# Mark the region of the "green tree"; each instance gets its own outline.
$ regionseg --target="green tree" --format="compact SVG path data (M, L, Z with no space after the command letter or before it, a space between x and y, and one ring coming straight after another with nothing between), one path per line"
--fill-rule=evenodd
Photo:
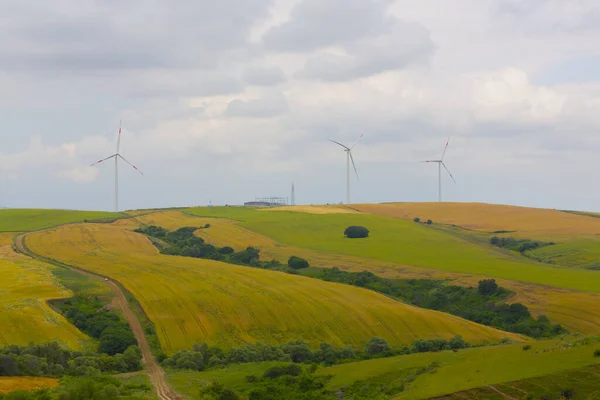
M99 351L111 355L122 353L130 346L136 345L137 343L136 339L131 331L121 326L114 326L106 329L101 333L100 340Z
M483 280L479 281L478 286L478 293L484 296L487 296L495 294L498 290L498 286L495 280L493 279L485 279L487 280Z
M350 226L344 231L344 235L348 238L365 238L369 236L369 231L367 228L360 226Z
M307 268L310 266L309 265L308 261L302 258L295 256L291 256L288 261L288 266L294 269L300 269Z
M372 356L381 354L390 351L390 347L386 340L382 338L376 337L372 337L366 344L364 349L365 353Z

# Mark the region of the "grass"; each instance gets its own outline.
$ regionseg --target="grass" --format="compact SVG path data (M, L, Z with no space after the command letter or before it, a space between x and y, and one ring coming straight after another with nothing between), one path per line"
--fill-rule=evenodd
M301 338L315 345L322 341L338 345L361 346L373 336L382 336L394 345L409 344L416 338L449 338L460 333L468 342L477 343L499 340L504 337L518 337L445 314L408 306L368 290L270 271L238 266L207 260L160 255L145 236L126 230L118 224L77 224L31 234L26 239L27 247L37 254L116 279L138 300L155 327L162 348L167 354L190 348L194 343L203 342L227 348L250 342L280 343Z
M91 221L112 220L117 218L121 218L124 214L118 213L91 211L58 210L50 209L0 209L0 232L21 232L38 230L69 223L82 222L85 220Z
M337 390L356 381L381 382L381 378L390 379L406 370L418 367L424 367L434 362L440 363L435 373L419 375L407 385L405 390L393 399L425 399L488 385L541 376L600 363L599 359L593 357L593 349L597 347L598 338L584 340L534 342L530 350L524 351L521 345L513 345L468 349L457 352L423 353L384 359L373 360L335 366L318 370L316 374L333 376L328 385L329 390Z
M52 310L46 301L71 297L73 293L63 286L53 274L54 267L28 258L12 251L12 235L2 233L0 239L0 294L0 346L13 345L26 345L30 343L37 344L56 340L73 349L81 349L87 337L68 322L64 317Z
M446 279L460 285L476 286L479 280L487 278L480 275L468 275L420 267L409 266L365 258L286 245L242 227L235 221L222 218L198 217L184 214L178 211L165 211L138 218L138 221L149 225L153 224L174 230L184 226L203 226L209 222L211 228L198 230L196 234L210 243L220 247L229 245L239 250L251 245L260 248L262 260L276 259L284 263L293 255L308 259L312 267L337 267L350 271L359 271L368 270L383 277L398 278ZM563 324L571 331L586 334L600 334L600 308L596 306L600 301L600 295L502 279L496 279L500 285L516 293L516 297L510 301L526 304L535 315L543 314L549 317L553 322ZM487 243L487 240L481 240L477 243ZM121 224L126 220L121 220L116 223ZM492 251L496 249L489 247Z
M22 390L31 391L46 388L53 388L59 385L59 379L39 377L6 377L2 376L0 379L0 394L2 394L17 390Z
M236 391L242 391L248 388L246 377L252 375L261 377L267 369L282 364L286 365L289 363L267 362L261 363L237 364L228 366L223 369L219 369L201 372L183 371L169 371L167 374L167 380L177 392L190 396L194 396L198 394L198 389L202 386L214 381L217 381L230 388Z
M509 396L517 399L526 398L539 399L548 396L547 398L559 398L564 391L569 389L573 390L576 399L600 399L600 387L598 384L598 379L600 375L600 365L594 365L592 366L566 371L545 376L498 384L474 389L436 398L435 400L475 400L479 399L504 400Z
M560 265L581 268L596 270L600 270L600 240L595 237L588 239L582 239L572 242L560 243L552 246L548 246L528 252L529 255L545 260L549 260Z
M339 214L317 215L289 211L267 212L240 208L224 207L216 208L191 208L187 212L201 216L228 218L240 221L241 226L266 236L284 244L324 251L446 271L481 275L589 292L600 293L600 274L593 271L557 268L498 252L490 246L483 246L460 238L451 234L409 221L367 214ZM371 229L371 235L368 239L352 240L344 238L343 231L348 225L361 225ZM600 220L589 218L594 222Z

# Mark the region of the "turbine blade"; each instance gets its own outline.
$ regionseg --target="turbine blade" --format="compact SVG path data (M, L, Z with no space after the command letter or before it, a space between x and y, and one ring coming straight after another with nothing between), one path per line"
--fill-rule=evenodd
M357 140L350 146L350 150L351 149L364 137L364 133L362 134L361 134Z
M117 150L117 154L119 153L120 149L120 145L122 129L122 122L120 119L119 126L118 135Z
M450 176L454 183L456 183L456 182L453 176L446 166L443 162L441 162L442 166L443 166Z
M450 136L449 136L443 151L441 158L442 161L447 150L449 144Z
M339 145L344 148L348 150L349 150L351 149L346 146L336 141L330 139L328 140Z
M116 154L114 154L106 158L100 160L90 165L90 167L94 166L101 163L114 157L118 155Z
M349 153L352 164L353 167L357 178L357 180L359 180L359 176L357 170L353 157L351 151L348 151L348 153Z
M122 156L120 154L116 155L121 158L124 161L134 168L137 171L141 174L144 175L142 171L140 170L134 165L127 160Z

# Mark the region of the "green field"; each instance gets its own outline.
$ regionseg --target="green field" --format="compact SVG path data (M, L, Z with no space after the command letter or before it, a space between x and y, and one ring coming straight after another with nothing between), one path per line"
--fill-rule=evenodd
M557 264L564 266L596 270L600 270L600 241L596 239L586 239L588 240L577 241L557 244L552 246L546 246L527 253L534 257L545 260L549 260Z
M485 348L468 349L455 352L425 353L379 359L319 368L315 374L330 378L326 388L333 393L358 381L368 384L375 383L382 386L405 381L405 390L392 398L397 399L423 399L481 387L488 385L499 385L503 383L551 374L562 376L564 371L595 366L591 371L596 371L600 366L600 359L593 357L593 350L599 346L597 337L596 343L581 344L570 347L566 343L576 343L576 341L551 341L534 343L529 351L523 350L521 345L510 345ZM198 388L215 380L239 393L243 393L251 388L245 377L252 375L260 377L269 368L278 364L270 362L234 365L225 368L199 372L172 372L168 374L169 380L180 393L192 396L198 393ZM439 363L434 372L414 375L414 370L429 366L433 363ZM484 400L485 397L470 397ZM557 381L554 386L562 386Z
M272 212L232 207L194 208L186 211L195 215L229 218L240 221L241 226L269 237L285 244L325 251L364 257L402 264L436 269L440 270L475 274L552 286L569 289L600 293L600 274L594 271L560 268L534 262L524 258L520 259L496 250L490 246L484 246L464 240L452 234L408 221L367 214L335 214L319 215L289 211ZM343 237L344 229L350 225L363 225L371 230L370 238L358 240L350 240Z
M435 400L477 400L481 399L496 400L505 400L509 396L516 399L526 399L528 398L539 399L546 395L548 399L557 398L569 391L573 392L574 399L580 399L595 400L600 399L600 386L598 382L600 375L600 365L594 365L588 367L566 371L550 375L506 383L474 389L436 398Z
M589 344L570 347L567 345L568 341L553 341L533 343L531 349L527 351L516 345L469 349L456 352L426 353L340 365L321 369L316 372L322 375L334 375L328 386L333 391L357 381L372 381L384 384L402 374L403 370L427 366L436 361L440 365L435 372L417 376L415 380L407 385L405 391L393 398L400 399L424 399L488 385L550 374L600 363L600 359L593 356L593 352L599 346L597 338Z
M82 222L85 220L103 220L120 218L124 215L119 213L91 211L55 210L53 209L2 209L0 212L0 232L21 232L38 230L69 223Z

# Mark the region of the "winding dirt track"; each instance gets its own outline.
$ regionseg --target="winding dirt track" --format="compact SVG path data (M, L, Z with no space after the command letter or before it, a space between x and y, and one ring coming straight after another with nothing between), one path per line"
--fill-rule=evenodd
M149 377L157 395L160 400L179 400L183 399L167 384L164 371L156 361L151 351L140 322L132 311L123 292L116 282L112 279L77 268L68 266L70 269L92 278L103 282L109 286L115 295L115 297L112 304L117 305L126 319L132 330L137 340L143 356L143 361L147 368L146 373ZM15 245L18 251L30 257L46 262L51 262L51 261L30 251L24 244L24 240L27 234L23 234L18 236L15 240ZM105 282L104 278L108 278Z

